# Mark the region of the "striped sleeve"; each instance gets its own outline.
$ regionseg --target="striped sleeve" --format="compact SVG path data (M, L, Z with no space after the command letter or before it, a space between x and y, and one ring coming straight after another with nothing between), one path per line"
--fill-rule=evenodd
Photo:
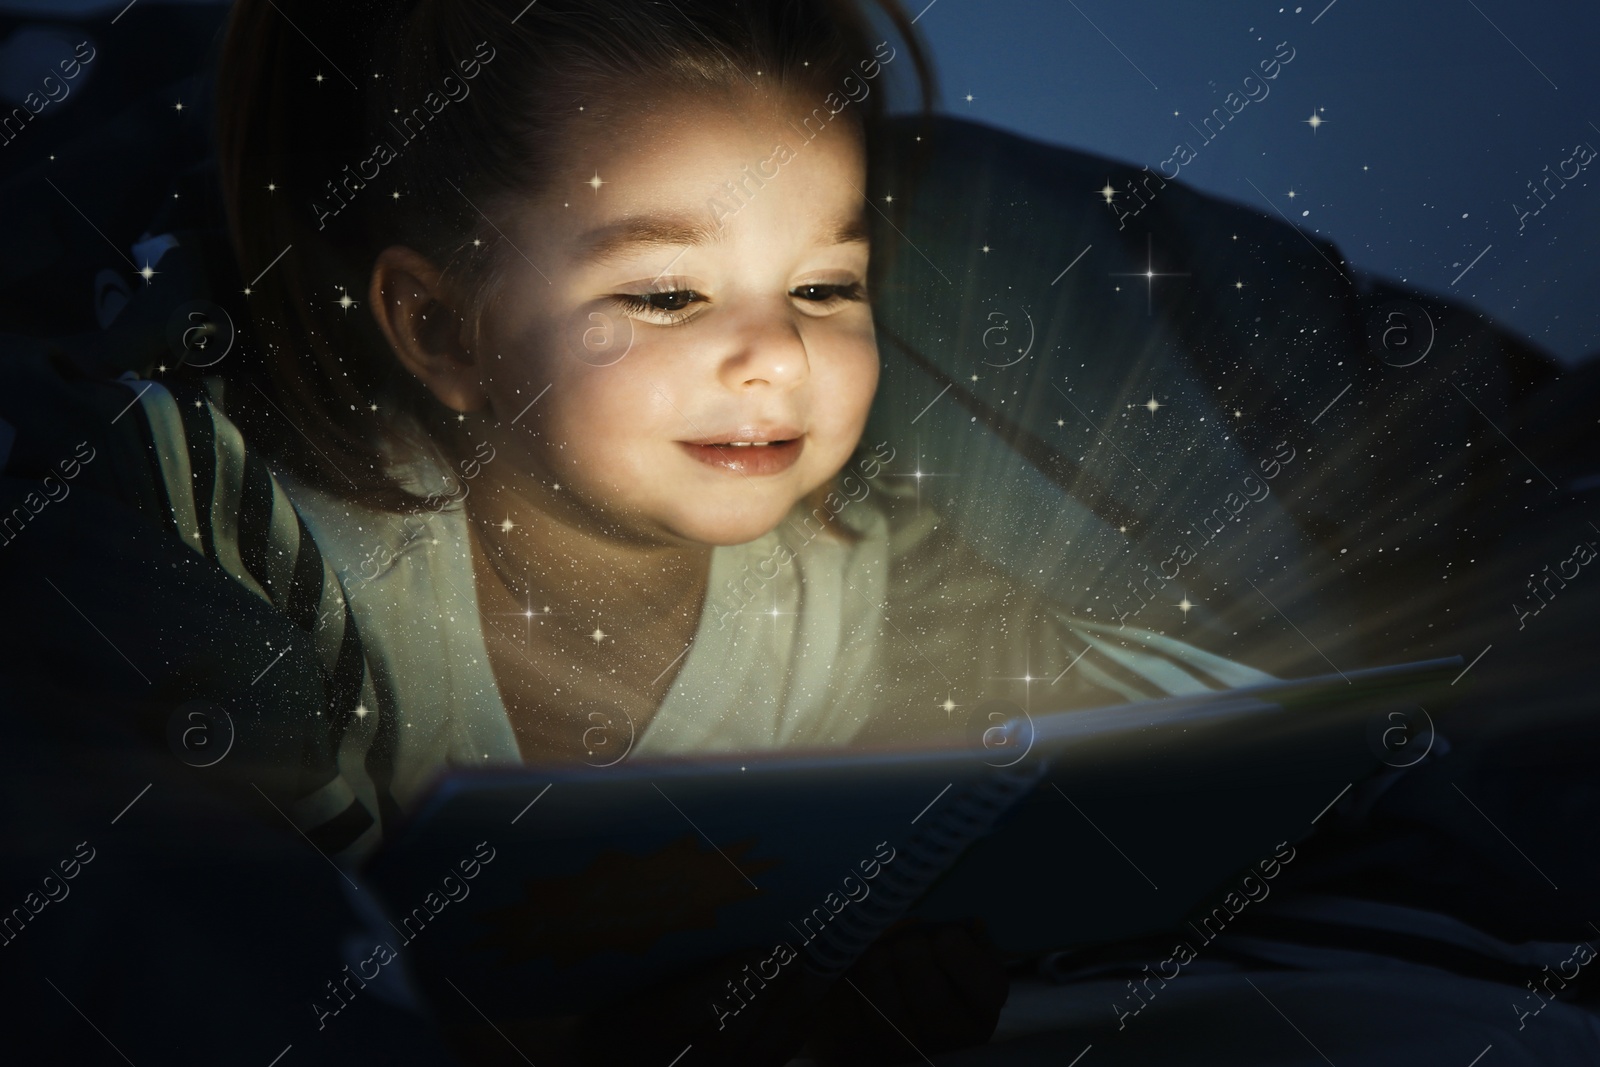
M371 852L399 814L390 790L397 735L396 715L377 686L344 591L286 494L237 429L200 388L179 383L140 382L138 405L144 424L141 429L159 474L158 489L172 529L194 552L216 563L240 585L284 615L313 641L326 700L306 721L327 734L328 746L307 746L306 751L332 752L330 764L305 767L309 780L321 783L289 806L291 820L323 852L340 861L353 861Z

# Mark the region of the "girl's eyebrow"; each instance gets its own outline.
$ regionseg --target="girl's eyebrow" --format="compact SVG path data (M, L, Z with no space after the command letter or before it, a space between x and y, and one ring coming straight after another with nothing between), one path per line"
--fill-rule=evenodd
M720 242L726 231L723 227L686 215L634 216L585 232L578 239L580 255L593 261L616 258L635 248L661 245L682 247ZM831 244L869 243L870 230L863 211L846 221L834 224L829 235Z
M866 215L864 211L860 211L847 221L835 227L832 237L832 244L870 243L870 229Z
M586 232L578 238L580 254L586 258L600 260L617 257L623 252L639 246L667 245L678 246L714 243L721 240L724 230L708 222L685 215L665 215L661 216L633 216Z

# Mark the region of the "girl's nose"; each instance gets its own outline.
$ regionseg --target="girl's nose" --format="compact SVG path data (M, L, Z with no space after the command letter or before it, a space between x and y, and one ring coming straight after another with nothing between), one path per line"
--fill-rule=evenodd
M799 325L786 309L765 308L751 313L730 325L732 329L731 348L721 366L722 382L731 389L738 390L762 386L785 389L803 382L809 376L809 359Z

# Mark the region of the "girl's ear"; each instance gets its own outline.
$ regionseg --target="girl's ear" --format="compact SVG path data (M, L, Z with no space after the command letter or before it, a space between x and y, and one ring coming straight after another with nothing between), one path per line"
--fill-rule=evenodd
M375 261L368 291L369 306L383 334L401 363L433 393L442 404L457 412L485 411L489 403L475 355L465 342L463 324L442 284L442 272L428 259L411 248L396 245L384 249Z

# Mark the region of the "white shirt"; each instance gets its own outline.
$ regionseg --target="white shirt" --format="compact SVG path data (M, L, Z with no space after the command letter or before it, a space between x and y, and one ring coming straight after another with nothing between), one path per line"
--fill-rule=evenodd
M872 720L913 736L957 726L985 699L1005 697L1035 713L1265 681L1268 675L1150 632L1082 621L982 560L908 490L870 480L854 498L837 495L815 516L799 505L777 529L746 544L714 548L701 618L680 670L655 715L635 737L629 724L613 724L596 735L595 765L618 758L846 745ZM400 719L392 790L402 808L411 808L442 769L520 762L519 747L488 657L464 510L458 505L405 518L371 511L278 475L326 558L341 577L376 679ZM446 489L444 468L419 462L402 475L423 492ZM836 510L837 520L859 536L852 542L822 530L828 512ZM576 745L593 723L574 723Z

